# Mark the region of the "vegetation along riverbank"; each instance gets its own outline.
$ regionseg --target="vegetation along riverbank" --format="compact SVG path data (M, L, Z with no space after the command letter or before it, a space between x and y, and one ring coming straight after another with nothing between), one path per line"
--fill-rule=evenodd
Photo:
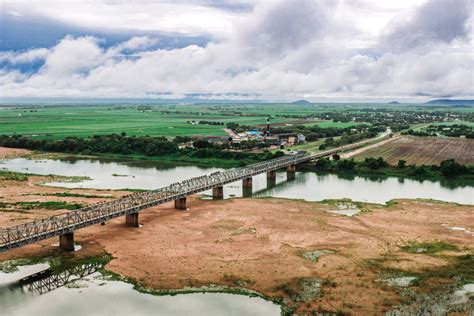
M464 165L460 164L453 159L444 160L438 165L416 165L414 164L408 165L405 160L400 160L396 166L391 165L381 157L377 158L366 158L362 161L358 161L353 159L341 159L337 154L332 157L334 159L325 158L317 160L313 168L318 171L358 175L369 175L392 176L404 178L439 180L452 179L474 181L474 165Z

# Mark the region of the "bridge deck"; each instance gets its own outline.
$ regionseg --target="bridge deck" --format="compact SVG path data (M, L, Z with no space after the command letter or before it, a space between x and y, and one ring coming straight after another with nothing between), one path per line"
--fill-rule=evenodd
M116 200L94 204L78 210L18 225L0 230L0 252L23 246L56 236L71 233L75 230L106 221L122 216L132 214L148 208L182 198L230 183L270 171L328 156L339 151L354 148L364 142L360 142L352 145L345 146L315 154L301 153L282 157L244 167L197 177L175 183L160 189L132 194Z

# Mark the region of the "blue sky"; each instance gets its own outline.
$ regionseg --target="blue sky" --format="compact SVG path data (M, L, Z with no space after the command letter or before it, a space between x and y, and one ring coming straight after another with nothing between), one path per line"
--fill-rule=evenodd
M469 98L474 97L473 68L472 0L296 0L223 1L79 0L2 0L0 9L0 98L141 98L184 99L190 97L205 100L227 99L280 101L302 99L317 101L385 100L422 101L438 97Z

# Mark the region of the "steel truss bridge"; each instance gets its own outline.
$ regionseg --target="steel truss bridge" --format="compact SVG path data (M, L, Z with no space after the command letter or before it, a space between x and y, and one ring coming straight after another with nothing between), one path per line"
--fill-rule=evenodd
M155 190L131 194L115 200L93 204L78 210L42 219L29 222L0 230L0 252L6 251L60 235L60 247L66 250L74 250L73 231L96 224L105 222L118 217L125 216L129 225L138 227L138 214L141 210L173 201L184 203L184 208L175 203L175 208L185 209L186 196L212 189L222 189L223 185L242 180L250 180L250 187L252 177L266 172L270 173L282 168L288 168L288 171L294 173L296 165L302 163L329 156L341 151L358 147L372 139L315 154L311 154L304 152L273 159L243 167L192 178Z

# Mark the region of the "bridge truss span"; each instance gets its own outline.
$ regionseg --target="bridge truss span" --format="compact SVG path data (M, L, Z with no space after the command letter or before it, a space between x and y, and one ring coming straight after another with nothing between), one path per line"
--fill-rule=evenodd
M75 230L123 216L135 214L144 209L185 198L190 195L216 188L240 180L246 180L256 175L292 166L292 171L297 164L329 156L340 151L356 148L369 141L361 142L314 154L302 152L277 158L243 167L196 177L174 183L168 186L149 191L134 193L115 200L102 202L90 205L81 209L42 219L29 222L8 228L0 229L0 252L6 251L53 237L73 233Z
M188 179L156 190L134 193L113 201L100 202L77 210L39 220L29 222L0 230L0 252L5 251L50 238L74 232L75 230L126 215L133 214L145 209L179 199L198 193L269 171L283 168L289 165L295 165L310 160L312 156L306 153L286 156L222 172L218 172Z

